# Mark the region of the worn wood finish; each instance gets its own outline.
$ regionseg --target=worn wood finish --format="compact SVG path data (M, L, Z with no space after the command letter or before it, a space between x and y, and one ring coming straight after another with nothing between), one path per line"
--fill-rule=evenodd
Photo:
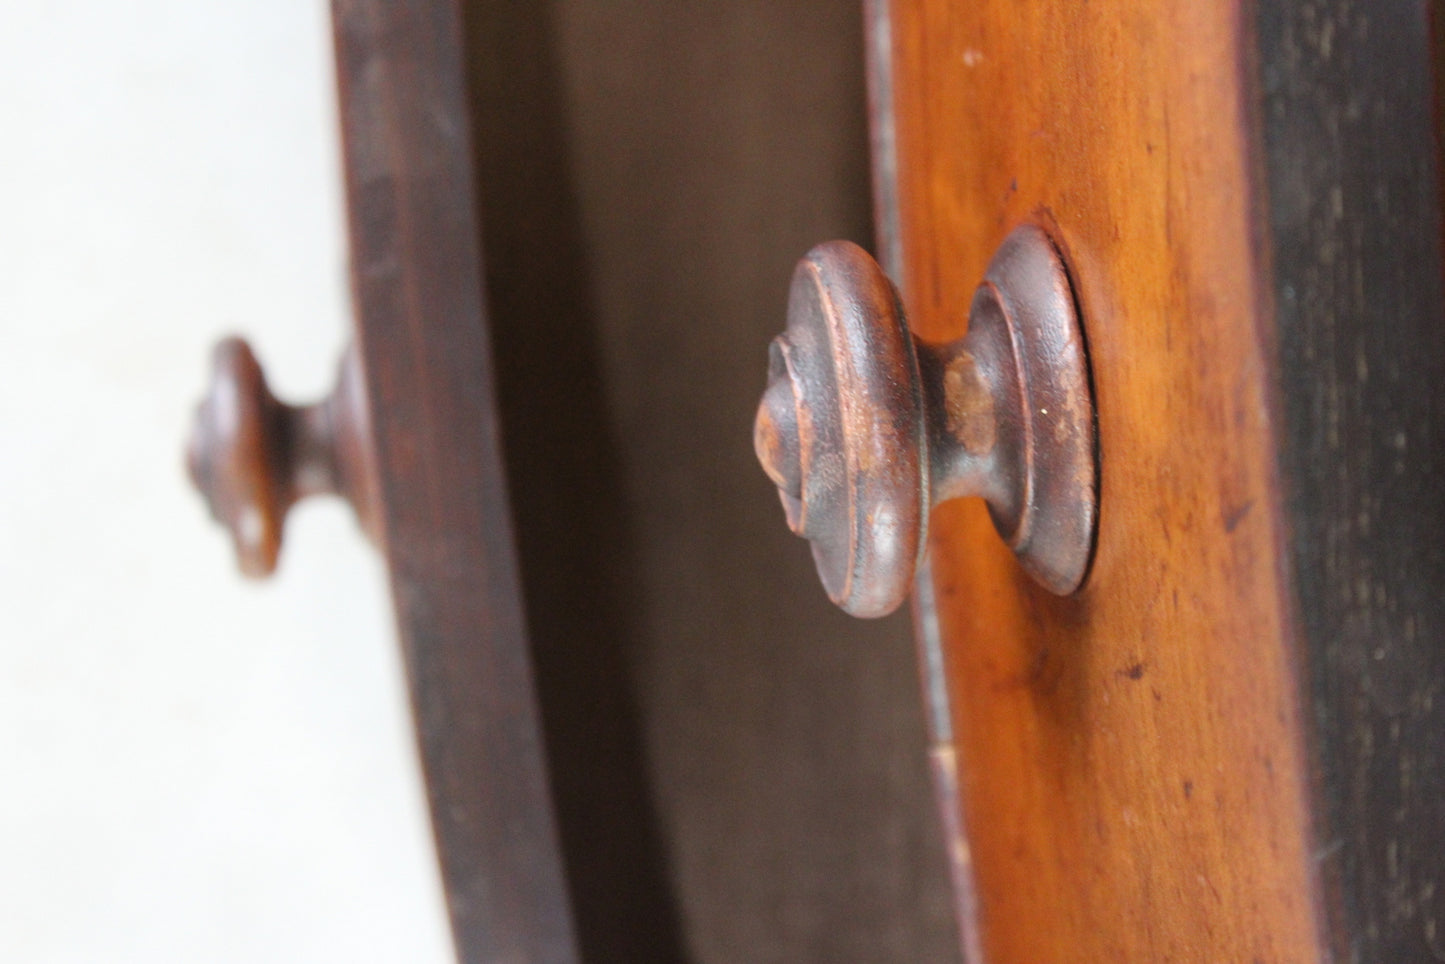
M1309 777L1291 644L1292 612L1280 539L1284 525L1275 458L1279 438L1266 377L1272 359L1262 321L1267 292L1256 257L1248 25L1236 3L894 0L892 29L904 297L911 324L926 338L958 337L975 280L1006 233L1025 220L1046 225L1070 262L1091 355L1102 466L1099 542L1091 578L1077 596L1055 599L1028 579L996 537L982 503L957 502L935 511L931 542L934 607L950 701L962 823L969 832L956 854L978 894L969 937L989 964L1050 961L1297 961L1321 959L1323 949L1311 855Z
M1320 858L1329 884L1331 923L1338 961L1391 962L1445 960L1445 604L1445 507L1440 480L1445 474L1445 294L1442 290L1441 227L1429 5L1415 0L1361 4L1336 0L1274 0L1257 5L1270 265L1284 414L1283 455L1290 509L1290 557L1297 582L1320 771Z
M458 954L463 961L562 963L578 960L554 823L501 458L484 303L458 9L450 0L335 0L334 11L358 338L374 429L385 548L410 683L434 827Z

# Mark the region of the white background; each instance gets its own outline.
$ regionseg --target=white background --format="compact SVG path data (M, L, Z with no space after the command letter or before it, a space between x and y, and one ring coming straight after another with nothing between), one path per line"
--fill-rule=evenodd
M22 962L443 961L450 952L382 569L344 505L332 500L293 511L278 578L253 585L239 579L229 545L183 477L182 444L216 338L235 330L251 339L280 397L311 401L329 389L347 326L347 295L328 10L324 0L48 1L0 5L0 960Z

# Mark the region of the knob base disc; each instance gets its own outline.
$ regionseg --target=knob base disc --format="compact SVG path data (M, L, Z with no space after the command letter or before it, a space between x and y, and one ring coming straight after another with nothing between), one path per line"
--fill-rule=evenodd
M1014 356L1019 403L1013 412L1002 413L1003 426L1017 438L1013 505L1005 509L991 500L989 509L1001 534L1030 574L1055 594L1070 594L1082 586L1092 560L1098 517L1098 466L1095 410L1083 330L1074 293L1061 255L1042 229L1028 224L1013 231L998 250L974 299L970 329L987 325L991 318L1000 318L1007 330Z

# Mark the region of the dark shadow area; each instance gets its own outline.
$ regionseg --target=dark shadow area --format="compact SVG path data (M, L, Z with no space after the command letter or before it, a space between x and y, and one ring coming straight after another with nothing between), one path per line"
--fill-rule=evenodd
M782 328L791 266L813 244L834 237L871 241L862 12L858 0L559 1L524 4L471 0L468 5L484 241L509 474L563 839L584 952L593 963L675 961L801 964L959 959L943 840L933 807L913 643L905 616L864 623L837 613L818 586L807 545L787 532L776 494L751 454L751 419L766 376L767 341Z
M669 964L685 960L651 801L623 646L638 634L631 617L639 605L627 575L637 568L619 475L618 449L607 413L585 250L570 173L553 35L541 5L474 0L465 5L484 266L511 498L561 838L580 943L586 961Z

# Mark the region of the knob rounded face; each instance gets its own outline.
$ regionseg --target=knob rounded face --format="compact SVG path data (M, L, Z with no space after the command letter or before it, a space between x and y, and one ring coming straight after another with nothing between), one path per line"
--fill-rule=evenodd
M770 347L769 383L755 421L754 441L759 460L777 486L791 530L810 540L820 577L832 601L856 616L884 616L905 600L923 540L925 520L924 469L926 462L921 390L917 363L894 288L869 254L849 242L831 242L814 248L796 267L790 291L787 328Z
M1050 591L1064 595L1080 588L1091 562L1097 518L1097 473L1093 402L1083 337L1067 272L1058 252L1042 229L1024 225L1005 239L982 281L969 311L967 336L937 345L912 338L896 291L874 260L854 244L833 241L811 250L793 273L786 330L770 347L769 380L754 423L754 447L766 473L778 488L790 529L811 541L818 573L831 599L851 615L881 617L907 598L926 538L929 511L935 502L968 495L985 498L996 526L1027 572Z
M247 343L237 338L227 338L216 346L213 358L210 390L197 409L194 427L187 448L187 466L194 485L205 497L213 517L231 532L242 573L254 578L274 572L281 543L282 524L289 501L283 479L278 476L281 457L283 418L280 403L272 396L256 357Z

